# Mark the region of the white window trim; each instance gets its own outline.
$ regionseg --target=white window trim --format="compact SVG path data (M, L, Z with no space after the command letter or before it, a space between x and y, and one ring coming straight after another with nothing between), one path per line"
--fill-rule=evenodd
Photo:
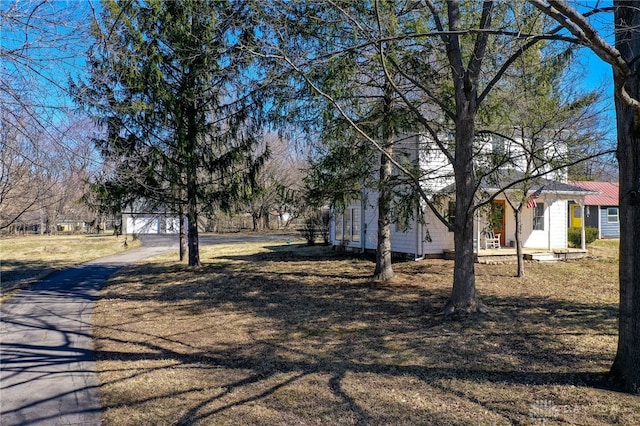
M532 231L544 231L545 229L545 211L546 211L544 202L538 202L536 206L537 207L533 207L532 212ZM541 228L537 229L536 228L535 224L536 220L536 218L540 218ZM542 210L542 215L538 216L535 215L536 211L539 208L543 209Z

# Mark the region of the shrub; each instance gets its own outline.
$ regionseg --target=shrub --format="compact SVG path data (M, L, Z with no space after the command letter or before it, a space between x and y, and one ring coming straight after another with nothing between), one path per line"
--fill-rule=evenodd
M315 241L317 237L318 232L317 228L318 224L314 218L306 218L303 227L299 231L303 237L307 241L307 245L315 245Z
M581 247L581 227L572 227L568 229L568 239L570 246L575 247ZM598 235L598 229L593 227L585 227L585 234L586 244L590 244L596 240Z
M325 245L329 244L329 217L328 212L319 210L312 213L306 217L302 228L298 230L310 246L314 245L317 237L322 237L323 242Z

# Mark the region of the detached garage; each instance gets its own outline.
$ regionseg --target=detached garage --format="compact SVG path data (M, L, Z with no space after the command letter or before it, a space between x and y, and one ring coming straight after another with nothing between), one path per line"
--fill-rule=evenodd
M123 214L123 223L124 227L123 232L129 234L170 234L179 233L179 218L175 217L167 216L156 214Z

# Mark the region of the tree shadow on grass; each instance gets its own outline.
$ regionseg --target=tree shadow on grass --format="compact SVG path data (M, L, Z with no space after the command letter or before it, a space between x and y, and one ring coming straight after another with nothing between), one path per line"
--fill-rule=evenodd
M59 270L68 265L62 262L49 261L45 263L31 260L27 261L13 260L2 260L2 290L5 291L9 290L25 281L31 281L39 279L53 271Z
M438 315L448 296L449 285L402 285L373 283L361 275L355 280L341 280L342 274L304 270L310 266L304 259L289 259L290 263L300 262L300 268L282 272L262 271L264 258L247 256L237 260L249 261L252 265L221 264L178 279L180 270L147 265L121 279L123 283L137 276L135 289L116 280L103 290L102 297L127 303L153 302L144 315L150 315L161 306L163 320L192 318L195 324L187 330L164 333L135 327L127 312L122 312L120 321L106 326L97 359L122 362L123 371L130 370L132 375L153 374L152 369L133 365L137 362L173 360L173 368L196 369L206 376L220 370L249 372L248 379L210 385L227 390L193 401L174 422L181 424L212 420L237 408L247 409L258 401L270 405L283 392L298 392L303 383L314 382L305 398L322 400L324 394L342 422L359 424L392 423L402 415L415 421L428 414L431 423L465 423L453 412L436 408L386 401L388 414L380 413L370 399L384 401L393 385L417 390L418 398L428 399L430 394L439 394L443 401L454 400L472 410L489 413L505 423L518 423L530 418L530 404L518 399L531 397L531 388L552 387L583 388L614 390L605 373L613 353L603 354L596 342L604 339L609 347L615 340L617 306L588 304L547 297L486 296L483 300L492 307L492 315L461 318L457 321L447 321ZM154 399L175 398L203 391L206 386L125 402L128 407L142 406ZM362 396L357 380L367 381L372 396ZM104 385L131 380L129 374ZM490 388L486 393L467 388ZM441 265L436 265L435 274L442 274ZM428 268L421 279L429 280ZM413 380L420 385L401 384ZM317 404L313 410L325 409ZM282 411L296 412L291 407Z

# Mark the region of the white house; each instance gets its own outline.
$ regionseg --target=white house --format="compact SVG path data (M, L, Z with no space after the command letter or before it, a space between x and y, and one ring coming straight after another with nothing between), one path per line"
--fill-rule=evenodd
M566 183L566 169L547 174L555 180L538 178L530 186L527 195L536 193L535 201L522 211L522 233L523 247L548 251L567 248L568 202L584 205L584 197L594 192ZM506 144L501 145L493 141L481 142L480 151L488 155L480 156L478 168L498 150L500 155L507 149L511 158L515 158L508 167L494 174L494 183L481 181L479 191L485 200L498 193L487 208L477 210L475 222L475 245L477 253L486 249L487 231L493 231L495 235L499 234L500 247L515 246L515 224L514 211L506 200L519 192L518 186L502 191L508 184L522 179L525 175L517 170L522 166L523 156L517 156L517 147ZM439 198L439 213L446 218L452 218L455 208L452 168L442 153L435 147L430 149L423 136L414 136L402 140L394 155L401 161L419 162L421 170L426 171L421 178L421 185L434 201ZM378 217L377 200L377 189L363 189L360 199L352 201L343 211L334 211L330 225L331 244L359 251L375 250L377 246ZM408 230L403 231L398 224L391 224L391 246L393 252L419 258L432 255L440 255L455 248L453 234L425 203L420 203ZM561 151L556 145L548 149Z

